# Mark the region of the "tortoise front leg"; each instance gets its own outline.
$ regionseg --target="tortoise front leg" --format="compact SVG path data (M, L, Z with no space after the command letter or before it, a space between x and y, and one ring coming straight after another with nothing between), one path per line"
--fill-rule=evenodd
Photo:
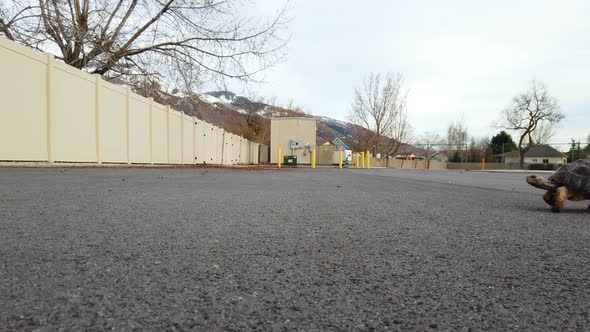
M555 212L559 212L565 205L565 203L569 195L569 190L565 187L560 187L555 190L553 194L553 198L552 211Z

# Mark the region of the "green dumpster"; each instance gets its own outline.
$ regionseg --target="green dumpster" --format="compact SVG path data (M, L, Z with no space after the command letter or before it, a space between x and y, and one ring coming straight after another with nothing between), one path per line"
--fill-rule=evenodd
M292 167L296 167L297 165L297 156L295 155L285 155L284 158L283 163L285 166Z

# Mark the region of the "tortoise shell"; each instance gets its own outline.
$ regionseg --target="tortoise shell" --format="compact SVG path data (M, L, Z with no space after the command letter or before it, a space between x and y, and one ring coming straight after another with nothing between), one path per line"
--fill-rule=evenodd
M549 177L549 181L553 182L559 186L564 186L575 193L584 194L590 194L590 160L585 160L581 159L562 166L554 173Z

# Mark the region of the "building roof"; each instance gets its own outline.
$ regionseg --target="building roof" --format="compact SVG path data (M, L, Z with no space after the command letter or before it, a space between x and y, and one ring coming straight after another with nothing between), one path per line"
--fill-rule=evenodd
M332 143L337 146L338 146L338 148L345 150L350 150L350 148L339 138L337 138L332 141Z
M415 155L419 155L421 156L425 154L425 150L409 144L403 143L399 146L398 152L397 150L396 155L411 155L411 154Z
M531 146L530 150L525 153L525 157L534 158L541 158L546 157L548 158L553 157L557 157L562 158L566 156L559 151L552 147L548 145L536 145L532 147ZM516 149L515 151L508 152L503 154L499 154L499 156L510 157L519 157L520 155Z

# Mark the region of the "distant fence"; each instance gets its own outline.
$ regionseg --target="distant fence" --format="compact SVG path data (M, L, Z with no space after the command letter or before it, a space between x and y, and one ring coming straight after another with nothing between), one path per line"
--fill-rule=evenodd
M406 169L449 169L472 170L482 170L482 162L471 163L449 162L443 162L435 160L431 160L429 164L424 160L419 160L389 159L389 161L383 158L380 159L372 158L370 162L371 167L382 167ZM485 163L485 170L519 170L520 168L519 164L513 163ZM531 164L524 164L524 169L527 170L531 169ZM560 165L554 165L556 169ZM541 166L544 164L536 164Z
M0 37L0 149L0 161L33 161L89 163L166 164L258 164L259 144L187 115L133 93L130 89L114 85L101 79L99 75L92 75L55 60L53 55L38 52Z
M429 166L425 160L413 160L397 159L391 158L388 160L384 158L376 158L370 157L370 166L373 167L402 168L400 169L428 169L426 168L435 169L447 169L447 163L434 160L430 160L430 164ZM352 165L354 166L356 161L356 153L353 156L353 161Z

